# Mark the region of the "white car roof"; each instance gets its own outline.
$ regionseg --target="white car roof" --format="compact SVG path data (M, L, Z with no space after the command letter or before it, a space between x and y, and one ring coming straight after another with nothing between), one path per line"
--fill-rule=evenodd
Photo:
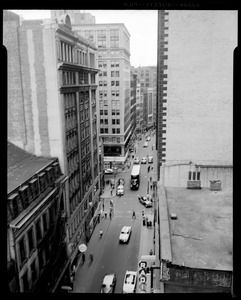
M123 226L121 230L121 232L125 231L126 232L130 230L131 228L131 226Z
M103 284L109 285L110 284L113 282L114 274L109 274L105 275L103 282Z

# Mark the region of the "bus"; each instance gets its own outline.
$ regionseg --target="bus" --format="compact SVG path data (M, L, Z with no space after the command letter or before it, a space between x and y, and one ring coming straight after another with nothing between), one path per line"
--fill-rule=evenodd
M140 165L133 165L133 167L131 173L131 177L130 188L133 190L137 190L139 189L140 181Z

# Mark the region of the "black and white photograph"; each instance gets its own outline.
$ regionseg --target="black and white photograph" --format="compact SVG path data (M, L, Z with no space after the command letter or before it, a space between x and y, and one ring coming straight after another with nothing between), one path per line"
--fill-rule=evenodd
M176 10L169 5L136 8L131 2L121 9L86 9L80 6L73 9L3 9L3 35L2 44L6 54L7 130L7 293L104 293L125 294L202 293L235 295L233 262L233 120L235 54L238 44L238 9L197 9L195 2Z

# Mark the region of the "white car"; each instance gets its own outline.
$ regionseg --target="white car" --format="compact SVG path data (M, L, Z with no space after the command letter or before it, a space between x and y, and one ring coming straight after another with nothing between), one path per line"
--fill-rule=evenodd
M134 293L136 288L137 274L137 272L135 271L126 271L126 273L124 279L123 289L123 293Z
M129 240L131 232L131 226L124 226L121 230L119 238L119 242L122 243L127 243Z
M146 164L147 162L147 158L145 157L144 156L141 160L141 164Z
M154 157L150 156L148 158L148 163L153 163L153 158Z
M140 161L139 157L135 157L134 160L134 164L139 164L140 162Z
M146 142L144 142L143 147L148 147L148 143Z
M113 169L109 168L105 169L105 174L113 174Z
M119 185L117 188L116 195L121 196L119 195L124 195L124 186L123 185Z
M116 274L108 274L104 277L101 288L101 293L113 293L114 291L115 286L116 282Z
M146 139L146 141L150 141L151 139L149 135Z

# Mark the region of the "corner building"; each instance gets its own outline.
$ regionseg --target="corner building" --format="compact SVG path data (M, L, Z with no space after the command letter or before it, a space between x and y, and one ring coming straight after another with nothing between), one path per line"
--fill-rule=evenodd
M38 20L20 21L19 17L15 14L5 11L3 27L3 41L8 51L9 62L8 67L8 135L9 141L32 154L48 157L58 157L63 174L68 175L67 186L67 226L66 231L68 248L69 264L64 267L67 271L73 263L77 265L75 258L78 253L78 245L89 240L95 225L99 206L100 184L101 173L99 162L99 150L97 134L96 95L97 84L95 78L98 71L95 67L95 60L96 50L95 46L72 31L69 15L61 15L57 20Z
M97 76L97 82L98 86L96 98L97 100L97 110L100 138L100 142L103 148L105 168L112 167L113 164L120 164L124 162L128 154L128 147L132 134L130 92L130 83L131 77L130 73L131 69L130 62L130 35L124 24L120 23L98 24L85 24L77 25L76 22L73 26L73 30L96 45L97 49L97 54L96 59L99 72Z

